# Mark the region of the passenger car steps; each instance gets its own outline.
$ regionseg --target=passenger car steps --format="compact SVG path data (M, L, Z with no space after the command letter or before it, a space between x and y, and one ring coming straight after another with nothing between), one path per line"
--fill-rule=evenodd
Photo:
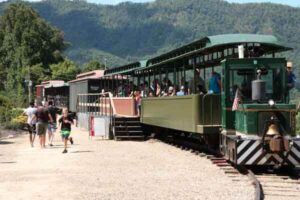
M112 126L113 136L115 140L124 139L145 139L145 135L142 129L142 128L139 117L114 117Z

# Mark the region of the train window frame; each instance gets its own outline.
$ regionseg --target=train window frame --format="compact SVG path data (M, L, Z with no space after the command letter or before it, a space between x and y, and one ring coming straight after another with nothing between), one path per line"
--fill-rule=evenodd
M238 68L230 69L229 72L229 80L228 84L229 90L229 98L230 102L234 102L236 88L238 87L241 92L242 98L243 103L254 103L251 97L252 93L252 89L251 87L252 81L257 79L256 73L257 69L249 67L250 68L244 67L242 69L236 69ZM277 102L279 102L283 101L281 93L282 89L281 84L282 86L282 71L281 69L267 68L261 68L264 72L261 77L261 79L266 81L266 98L261 102L266 103L269 99L273 99ZM240 71L248 71L247 73L238 73L238 71L242 72ZM237 77L240 76L239 81L236 81L236 77ZM244 81L247 85L243 86L242 85ZM245 78L246 75L250 77ZM236 74L232 73L236 72ZM270 80L271 77L271 82Z

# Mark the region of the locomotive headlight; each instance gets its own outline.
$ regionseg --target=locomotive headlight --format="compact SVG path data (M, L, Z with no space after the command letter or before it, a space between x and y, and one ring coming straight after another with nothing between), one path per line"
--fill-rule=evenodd
M272 107L275 105L275 101L272 99L271 98L268 102L269 106Z

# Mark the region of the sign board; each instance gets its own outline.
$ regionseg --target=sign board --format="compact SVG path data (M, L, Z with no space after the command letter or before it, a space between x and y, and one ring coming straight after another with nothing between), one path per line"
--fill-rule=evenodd
M107 128L108 130L108 128L106 124L107 122L106 123L107 119L105 118L94 118L94 135L97 136L101 136L103 137L107 135L106 132L108 132Z

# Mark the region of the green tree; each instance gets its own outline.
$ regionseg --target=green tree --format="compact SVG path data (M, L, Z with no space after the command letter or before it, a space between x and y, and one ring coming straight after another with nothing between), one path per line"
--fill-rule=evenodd
M80 68L72 61L66 59L62 62L57 64L50 65L50 66L52 73L52 79L56 80L60 80L69 81L73 79L75 79L77 74L80 73Z
M82 72L86 72L96 70L103 70L105 69L105 65L103 64L102 64L96 60L91 60L91 61L85 64L84 65L84 69L83 67Z
M28 72L32 73L30 77L34 77L36 82L39 78L44 76L44 74L52 63L57 63L63 60L63 56L59 53L66 48L66 44L63 38L63 33L43 20L33 8L22 3L12 3L8 7L4 12L4 15L0 17L0 72L4 79L1 79L2 85L0 89L4 89L15 98L19 99L18 104L24 101L24 80L29 77ZM38 64L42 68L40 76L34 76L34 70L37 67L31 68Z

